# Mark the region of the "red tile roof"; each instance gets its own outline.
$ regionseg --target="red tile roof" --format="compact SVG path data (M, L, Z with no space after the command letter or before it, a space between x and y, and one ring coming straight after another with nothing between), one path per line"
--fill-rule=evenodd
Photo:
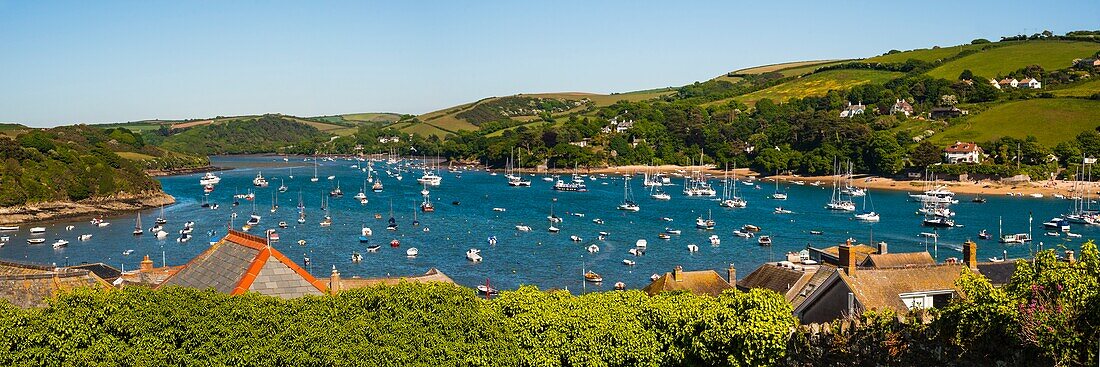
M977 144L968 142L957 142L953 145L945 148L945 152L950 153L961 153L980 152L981 148Z

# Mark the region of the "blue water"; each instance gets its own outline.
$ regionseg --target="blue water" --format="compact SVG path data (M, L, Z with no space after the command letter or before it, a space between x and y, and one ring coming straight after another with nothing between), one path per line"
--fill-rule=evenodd
M58 265L100 262L127 269L136 269L143 255L148 255L160 266L164 258L169 265L181 265L207 248L211 229L222 235L234 210L240 215L233 223L238 230L251 212L250 202L241 199L238 207L231 206L235 192L245 193L259 170L272 184L256 191L256 211L264 217L254 234L285 220L291 227L279 230L282 240L274 246L299 264L310 258L309 272L325 278L334 264L344 276L364 277L417 275L435 266L463 285L474 286L490 279L495 288L510 289L529 283L544 288L607 289L620 280L633 289L647 285L651 274L668 272L678 264L689 270L714 269L721 273L732 262L743 276L764 262L783 259L785 252L835 245L852 236L864 243L887 241L891 252L928 250L939 260L960 256L960 244L969 238L979 242L979 258L999 257L1006 249L1010 258L1026 256L1044 241L1046 247L1061 245L1064 239L1044 236L1040 223L1071 208L1070 200L989 197L986 204L969 203L970 196L959 194L955 220L966 227L940 230L939 247L917 234L932 230L921 226L917 203L908 201L904 191L872 191L870 198L883 221L871 224L852 220L852 213L835 213L822 208L831 195L829 187L786 186L790 199L782 203L766 198L774 190L766 183L760 188L738 186L750 205L745 209L726 209L710 198L690 198L680 195L681 186L666 187L673 200L662 202L650 198L640 179L629 180L642 211L630 214L615 209L624 196L621 177L588 181L589 193L555 192L549 183L532 176L533 187L517 188L507 186L504 176L466 170L459 177L444 170L442 186L430 188L437 212L416 214L422 226L412 227L415 206L420 202L419 171L405 173L403 181L382 177L386 189L381 193L367 192L369 203L362 206L354 197L367 174L351 167L355 161L321 162L318 182L309 182L313 166L295 157L288 163L274 157L214 157L215 164L240 168L216 173L223 178L208 200L221 206L217 211L199 207L204 192L198 182L199 174L160 178L164 190L178 201L165 209L169 239L159 241L150 234L133 237L134 213L104 218L113 224L104 228L91 227L87 219L47 224L46 244L28 245L25 241L30 224L16 232L0 233L13 237L0 251L0 258ZM1028 214L1033 212L1035 244L1006 246L976 237L983 227L996 235L999 215L1003 217L1005 233L1028 232ZM733 237L732 231L750 223L761 227L774 241L773 247L758 247L756 240ZM338 180L346 196L329 202L334 225L322 229L320 202ZM378 253L368 253L357 238L363 225L373 228L372 243L384 245ZM1084 239L1097 237L1097 228L1074 225L1073 232L1085 235L1063 245L1077 251ZM694 229L694 219L711 211L717 226L713 232ZM178 231L188 219L197 223L192 241L177 244ZM547 219L553 202L555 214L564 218L559 234L547 233ZM605 278L603 285L583 284L582 269L598 271ZM290 191L279 195L280 210L271 214L271 196L280 184L283 178ZM642 237L650 243L644 256L634 257L626 252ZM299 226L296 221L299 190L306 205L307 223ZM463 256L469 248L479 248L485 261L472 264ZM385 230L391 201L399 229L395 233ZM142 227L151 227L160 209L142 211ZM668 226L684 232L662 241L656 236ZM68 248L53 249L49 244L59 237L72 242ZM417 258L406 258L405 249L416 246L421 252ZM706 238L712 234L721 236L721 246L711 246ZM353 250L365 255L361 264L349 261ZM532 232L516 232L515 224L530 224ZM796 214L772 214L778 204ZM600 247L599 253L587 253L587 245L595 243ZM394 237L402 242L398 250L387 246ZM611 232L606 241L597 241L599 231ZM90 241L77 241L78 234L94 234ZM698 244L700 251L689 254L687 244ZM500 239L494 247L486 242L490 235ZM635 267L622 264L626 258L637 261ZM569 235L582 236L583 242L571 242ZM592 222L596 217L606 220L603 226ZM121 254L127 249L136 250L129 257ZM823 231L824 235L810 235L811 230ZM297 244L299 238L308 241L304 247ZM492 211L494 207L506 208L505 212ZM582 218L567 213L584 213ZM711 181L720 192L720 183Z

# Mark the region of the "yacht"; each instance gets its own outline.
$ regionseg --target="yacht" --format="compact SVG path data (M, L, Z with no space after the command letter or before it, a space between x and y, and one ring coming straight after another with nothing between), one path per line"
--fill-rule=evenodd
M372 187L372 191L376 193L382 192L383 191L383 187L382 180L378 179L373 183Z
M257 176L252 181L254 186L259 187L267 187L269 184L267 180L262 176L262 172L258 172Z
M435 186L439 186L441 183L442 177L441 177L430 171L426 171L423 176L417 179L418 182L424 185Z
M699 229L709 230L713 230L715 226L715 221L710 217L710 213L708 210L708 217L709 218L705 219L701 216L697 218L696 223L696 227Z
M772 244L772 239L769 237L771 236L763 235L758 238L758 244L761 246L771 246Z
M723 179L723 200L718 204L722 207L731 208L745 208L747 205L747 201L736 194L736 176L732 187L727 177Z
M721 242L719 236L717 235L712 235L708 237L708 239L711 244L712 245L716 245L714 246L720 245Z
M624 199L622 203L616 207L620 210L636 212L640 211L640 206L635 202L631 193L629 182L630 178L624 178Z
M47 240L43 238L28 238L27 241L30 244L41 244L45 242Z
M586 185L582 182L566 182L560 179L555 182L552 189L557 191L578 192L588 192Z
M69 243L69 241L62 239L57 239L52 245L52 247L56 249L57 248L67 247Z
M483 259L481 255L480 254L480 250L479 250L475 248L470 248L466 253L466 257L469 261L474 262L481 262Z
M220 177L216 176L211 172L207 172L200 178L199 182L201 186L214 185L220 183Z
M411 258L413 257L417 257L419 253L419 250L415 247L410 247L410 248L406 250L406 256Z

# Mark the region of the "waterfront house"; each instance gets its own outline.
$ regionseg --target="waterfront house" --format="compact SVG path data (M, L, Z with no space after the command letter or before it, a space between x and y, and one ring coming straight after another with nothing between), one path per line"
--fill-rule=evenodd
M896 114L900 113L907 117L909 117L914 111L913 107L906 101L902 99L896 99L895 103L890 110L890 114Z
M840 117L845 118L851 118L857 115L863 114L867 107L860 102L854 105L849 101L847 106L840 113Z
M51 266L20 263L0 260L0 298L16 306L25 308L47 306L47 300L61 292L79 288L96 288L105 289L110 288L110 284L98 276L91 269L57 267Z
M944 149L944 159L947 164L966 163L971 163L976 164L981 163L983 152L981 148L974 143L968 142L960 142L956 141L954 144Z
M724 279L716 272L712 270L692 271L684 271L681 266L676 266L672 272L667 272L642 289L646 294L655 295L665 292L676 291L686 291L698 295L718 296L725 290L734 288L736 280L736 270L732 264L727 268L728 278Z
M958 263L882 268L867 268L857 266L856 257L849 244L839 246L840 259L843 264L822 277L826 278L794 308L794 314L804 323L825 322L870 310L893 310L904 316L913 310L940 307L947 304L958 292L955 282L961 275L966 264L976 264L976 245L969 243L964 246L964 263Z
M326 285L299 266L269 244L266 238L232 230L228 234L165 280L158 288L166 286L180 286L213 290L234 295L252 292L288 299L308 295L321 295L327 292Z

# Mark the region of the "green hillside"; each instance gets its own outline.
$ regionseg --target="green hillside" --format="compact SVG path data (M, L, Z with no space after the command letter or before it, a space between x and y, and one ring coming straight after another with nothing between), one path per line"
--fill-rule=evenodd
M970 141L981 142L990 141L1005 136L1021 138L1031 135L1037 137L1040 143L1051 147L1061 142L1073 140L1079 133L1096 129L1100 124L1100 100L1067 99L1035 99L1009 102L993 106L987 110L970 117L963 123L950 127L944 131L933 136L932 141L943 146L956 141Z
M1057 89L1049 92L1056 96L1073 97L1088 97L1100 93L1100 78L1094 78L1094 79L1062 89Z
M247 119L238 119L188 126L180 132L164 137L152 134L148 135L160 146L173 151L199 155L259 153L279 151L294 146L307 153L312 153L312 143L326 140L330 135L320 130L308 121L296 118L279 115L264 115L255 118Z
M748 104L752 104L761 99L768 98L780 103L791 98L798 98L823 95L830 90L837 90L850 88L858 85L870 83L882 83L901 76L902 73L873 70L832 70L817 73L765 89L733 98L738 101Z
M975 45L970 44L947 47L936 47L925 49L919 49L882 55L865 59L864 62L895 63L902 63L908 60L913 59L924 61L931 62L955 56L964 51L973 50L980 50L985 47L996 47L998 44L979 44Z
M1087 57L1100 50L1100 43L1044 40L1020 42L1012 45L994 48L957 59L936 68L928 72L929 76L951 80L956 80L963 70L969 69L976 75L987 77L993 77L1023 68L1030 65L1038 65L1047 70L1062 69L1070 66L1073 59Z

